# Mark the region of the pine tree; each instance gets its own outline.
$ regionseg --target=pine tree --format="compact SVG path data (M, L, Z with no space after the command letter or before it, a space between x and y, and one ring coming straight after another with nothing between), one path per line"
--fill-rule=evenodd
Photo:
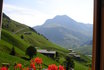
M16 48L12 47L10 54L11 55L15 56L16 54L15 49Z

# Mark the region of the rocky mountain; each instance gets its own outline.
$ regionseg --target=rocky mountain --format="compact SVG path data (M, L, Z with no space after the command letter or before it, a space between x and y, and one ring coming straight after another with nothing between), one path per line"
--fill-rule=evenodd
M78 22L74 20L66 15L58 15L54 17L54 18L46 20L44 24L40 26L35 26L34 29L45 36L46 37L51 41L57 44L66 48L75 48L82 45L84 43L88 41L92 40L92 34L93 28L92 24L86 24Z

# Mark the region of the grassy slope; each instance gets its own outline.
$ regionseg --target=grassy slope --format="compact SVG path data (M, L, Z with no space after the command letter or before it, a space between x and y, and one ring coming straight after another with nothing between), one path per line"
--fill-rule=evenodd
M57 51L61 53L62 54L66 53L69 51L56 45L52 43L45 38L43 38L45 37L39 34L38 33L27 26L14 21L6 18L3 18L3 28L4 30L2 32L2 40L0 42L1 43L0 46L3 46L1 47L0 47L0 51L4 51L1 53L4 53L5 51L6 55L7 56L12 59L14 59L13 57L6 53L9 53L13 45L14 47L15 45L15 50L17 51L17 55L20 56L25 56L25 52L24 52L27 47L31 44L37 47L41 48L45 48L49 49L53 50L52 49ZM53 63L58 64L58 63L50 58L47 57L41 54L36 55L40 57L44 59L43 60L45 64L46 65L51 64ZM2 63L5 59L5 55L4 54L3 58L1 54L2 60L0 57L1 61ZM16 61L21 60L25 61L24 60L18 57L14 57L16 58ZM24 34L24 32L31 32L31 33L30 35ZM20 36L23 35L24 37L24 39L21 39ZM7 61L9 62L8 58ZM83 65L79 65L82 66L83 68ZM11 60L10 60L11 62L13 61ZM47 58L47 62L46 60ZM21 31L18 31L19 30ZM77 68L77 65L76 66Z
M37 47L45 48L52 49L62 52L63 50L63 52L67 52L69 51L57 45L50 42L45 38L44 39L44 35L43 37L42 35L37 33L36 31L31 29L31 28L27 26L14 21L6 18L3 18L3 29L7 30L13 33L14 33L19 36L24 35L25 39L23 40L26 41L28 43L33 45ZM30 32L33 34L28 35L24 34L24 32Z
M75 68L73 69L78 70L88 70L88 67L85 66L80 63L75 61Z
M15 63L20 63L24 64L24 62L26 67L28 65L29 67L29 61L27 61L23 59L21 59L22 56L26 56L25 53L25 52L24 48L28 47L26 46L26 42L22 41L19 37L13 34L12 34L9 32L5 30L2 30L2 40L0 40L0 66L2 62L3 64L3 62L6 63L10 63L13 69L14 62ZM36 57L41 57L42 58L44 63L46 64L42 66L44 66L45 67L49 65L47 64L54 64L52 63L57 64L59 64L57 62L50 58L48 58L48 57L38 53ZM16 52L17 56L13 56L9 55L10 52L13 46L15 47ZM9 41L11 42L8 42L7 43L7 38ZM14 46L13 43L16 42L16 43ZM21 45L22 45L21 47L17 47ZM10 41L14 41L15 42L12 42ZM47 61L49 62L46 62Z
M83 52L83 54L88 55L92 55L92 45L84 45L86 46L82 46L79 48L75 49L76 51L80 53ZM85 50L86 50L86 51L85 52Z
M67 54L68 50L66 50L66 49L59 46L55 44L54 44L46 39L40 34L35 33L35 32L28 28L25 29L17 33L16 34L20 36L23 35L24 37L24 41L26 41L26 42L31 44L37 47L48 49L54 50L62 52L66 52ZM32 33L28 35L29 34L24 34L24 32L28 32Z
M27 44L23 41L17 36L12 34L9 32L5 30L2 30L1 41L0 39L0 44L1 48L0 46L0 51L4 51L5 52L10 53L10 52L13 46L14 47L15 47L16 52L17 50L17 55L21 55L19 56L26 54L24 52L28 46L28 44Z
M24 61L26 61L22 59L19 57L25 56L25 51L27 47L31 44L35 46L41 47L39 48L45 47L46 44L47 46L46 48L51 46L51 48L52 46L55 50L57 47L57 50L62 51L66 52L65 51L69 52L65 49L64 51L62 47L60 50L59 46L56 45L50 42L41 35L38 35L35 31L31 30L32 29L28 27L28 26L20 24L14 21L9 19L9 20L5 18L3 20L3 25L2 34L0 42L0 49L1 55L0 53L1 59L0 57L1 62L0 60L0 66L2 62L9 62L11 64L15 64L13 63L20 61L18 60L22 60L20 62L23 60ZM45 65L48 66L48 64L52 64L55 63L53 64L58 64L57 62L52 59L48 57L38 53L38 54L37 56L42 58L43 59L43 63L44 61L45 63L46 64L42 66L46 66ZM28 36L26 36L26 38L24 40L19 37L21 34L25 32L25 29L28 33L28 31L32 32L32 35ZM15 47L16 53L16 57L13 58L13 56L9 55L10 51L11 51L12 47ZM15 34L16 31L20 29L23 29L21 28L26 28L23 30L21 31L23 32L19 31L21 33L16 32L19 34ZM40 45L35 42L38 42L38 39L43 41L40 42ZM33 43L30 43L30 39L32 42ZM12 59L12 60L9 60L9 58ZM17 60L14 61L14 59L15 59ZM48 62L46 62L47 59ZM28 63L30 62L28 61L27 61ZM7 59L5 58L8 57ZM55 45L55 48L54 47Z
M10 70L13 70L13 67L15 63L21 63L26 65L24 66L29 66L29 61L26 61L22 59L21 58L16 56L12 56L4 52L1 52L0 50L0 66L2 62L3 63L10 63Z

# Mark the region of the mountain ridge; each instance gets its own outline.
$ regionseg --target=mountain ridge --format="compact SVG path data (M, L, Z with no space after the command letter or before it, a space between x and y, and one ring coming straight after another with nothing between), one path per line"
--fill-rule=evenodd
M35 29L35 30L42 34L46 37L51 41L59 45L67 48L71 48L74 47L79 46L84 43L91 39L92 39L92 34L93 28L92 24L86 24L78 22L71 18L66 15L58 15L51 19L47 19L43 25L39 26L32 27ZM70 41L65 41L65 39L69 40ZM61 41L61 43L59 42L58 41ZM57 42L56 40L57 39ZM71 44L68 44L69 43Z

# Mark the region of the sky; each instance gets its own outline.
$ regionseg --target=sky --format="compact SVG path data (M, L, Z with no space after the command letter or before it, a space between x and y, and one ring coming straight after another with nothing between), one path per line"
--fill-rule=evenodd
M93 24L93 0L4 0L3 5L3 12L7 15L12 19L16 21L27 25L31 27L39 25L42 25L47 19L51 19L55 17L57 15L66 15L70 17L78 22L81 22L87 24Z

